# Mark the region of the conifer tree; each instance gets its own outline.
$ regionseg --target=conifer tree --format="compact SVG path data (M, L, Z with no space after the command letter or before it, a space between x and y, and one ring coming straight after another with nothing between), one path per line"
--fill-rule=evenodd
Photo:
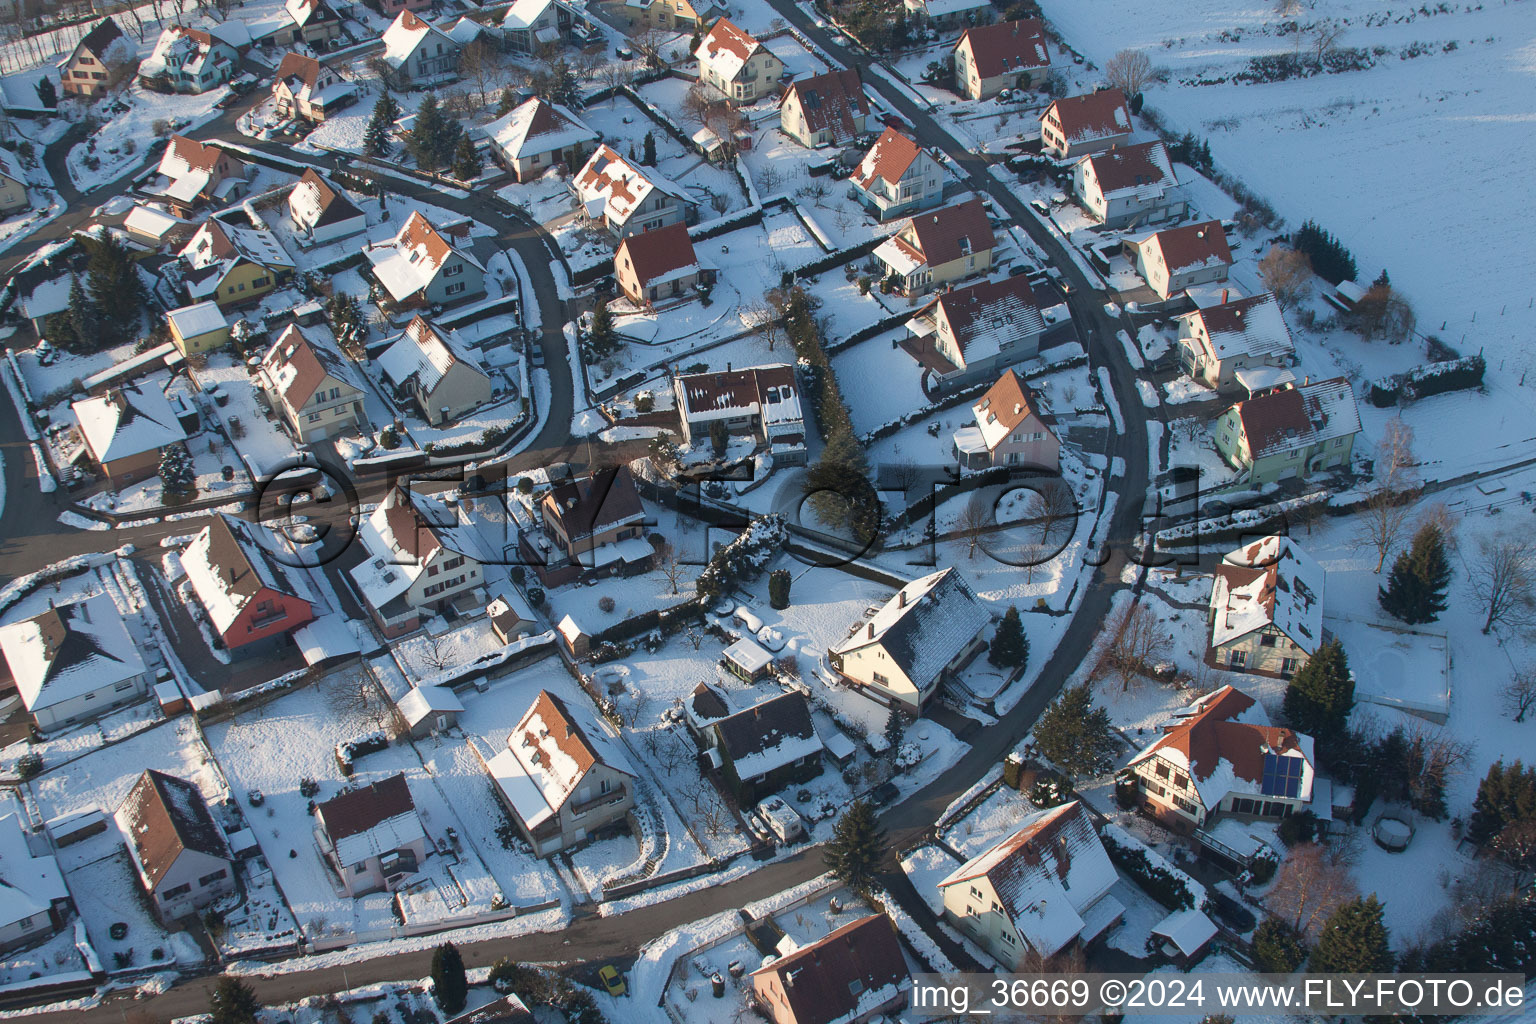
M890 711L885 725L883 734L887 743L888 751L893 754L900 745L904 737L906 725L905 720L899 711L893 707Z
M483 160L467 133L459 135L453 162L453 176L461 181L470 182L479 177L483 167Z
M1391 971L1394 961L1389 945L1388 931L1383 920L1382 905L1373 894L1364 898L1358 897L1342 905L1329 917L1310 956L1309 971L1313 973L1377 973Z
M140 312L146 300L146 290L138 274L137 264L123 243L103 227L97 235L88 237L85 244L89 254L86 285L91 303L97 311L101 343L110 346L138 337L140 324ZM110 316L101 315L110 310Z
M1034 730L1035 742L1041 753L1072 781L1104 774L1112 767L1116 742L1107 710L1094 706L1091 685L1086 683L1063 691L1042 715Z
M429 93L423 98L413 121L408 142L408 149L421 169L428 172L434 172L451 166L463 127L455 120L443 113L435 95Z
M656 142L654 132L648 131L644 137L642 147L641 163L646 166L655 166L657 159Z
M431 961L431 976L435 997L441 1007L449 1014L456 1014L462 1010L467 999L468 984L462 956L452 943L448 942L435 949Z
M1426 523L1415 534L1410 549L1400 554L1390 572L1386 586L1379 588L1378 597L1382 610L1408 624L1432 623L1446 607L1446 594L1451 573L1441 529L1435 523Z
M861 799L853 802L834 827L833 837L825 849L825 859L828 866L837 878L857 891L866 891L886 848L886 835L876 822L872 805Z
M393 125L400 117L398 102L386 91L379 96L365 130L363 142L365 156L378 157L386 155L390 149L389 136Z
M1023 629L1020 615L1016 606L1010 606L998 626L988 653L988 660L993 666L1011 668L1023 668L1027 663L1029 648L1028 638Z
M1283 709L1286 720L1293 728L1326 743L1342 737L1354 700L1354 685L1342 644L1336 639L1321 644L1306 663L1289 682L1283 701Z
M259 1012L262 1008L250 986L238 979L223 975L219 980L210 999L210 1012L211 1024L255 1024Z

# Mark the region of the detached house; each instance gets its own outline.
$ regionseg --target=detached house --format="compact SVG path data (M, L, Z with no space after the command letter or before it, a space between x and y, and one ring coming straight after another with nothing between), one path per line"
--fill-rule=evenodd
M244 191L246 166L226 149L174 134L169 141L157 169L158 177L145 188L149 194L166 200L178 216L186 216L200 205L209 202L226 203L238 197Z
M795 691L775 696L710 723L706 729L703 756L720 774L741 806L751 805L793 783L803 783L821 773L823 745L816 732L804 697Z
M26 175L18 160L8 151L0 149L0 216L7 216L17 211L29 208L31 204L28 196Z
M578 722L564 701L543 689L507 738L506 749L483 761L504 808L536 856L545 857L586 841L589 837L624 820L634 806L635 777L623 753L599 721L586 726Z
M694 251L687 227L680 222L628 236L621 240L614 257L615 278L623 294L638 307L651 307L654 303L682 297L714 281L714 271L703 266Z
M703 36L694 54L699 63L700 79L732 103L749 104L776 91L784 73L784 63L763 45L726 18L719 18Z
M943 201L943 172L938 162L915 142L893 128L887 127L867 153L850 178L854 198L880 220L885 221L937 205Z
M84 600L50 609L35 616L0 627L0 654L19 698L40 731L46 732L93 719L143 697L148 687L148 670L110 595L100 594Z
M151 899L157 915L164 924L194 913L235 889L234 865L224 833L214 819L200 788L191 782L152 769L144 771L116 811L116 819L140 880Z
M364 407L365 394L352 368L334 350L309 338L297 324L290 324L268 350L262 360L259 371L262 389L300 443L307 445L367 428L368 420Z
M295 262L270 230L226 223L210 217L197 231L178 255L185 266L184 277L186 295L191 304L211 299L224 309L252 302L286 284L293 275Z
M166 314L166 320L171 336L172 342L183 356L216 350L227 344L231 337L231 329L227 318L214 301L205 301L169 310Z
M896 233L878 246L873 255L884 266L886 277L895 281L900 291L910 295L923 293L990 270L996 241L985 207L980 199L972 198L956 205L916 215Z
M1041 84L1049 74L1051 63L1043 24L1039 19L1028 18L969 28L962 34L953 51L956 82L963 94L976 101L995 96L1004 89L1029 89Z
M157 79L168 83L175 91L183 93L202 93L231 80L240 60L235 47L207 31L173 24L164 29L150 57L142 62L138 71L140 79Z
M365 231L368 225L366 216L341 189L321 176L314 168L307 168L289 195L287 206L290 222L295 232L303 237L310 245L321 245Z
M655 550L644 539L645 513L630 470L625 466L602 469L586 477L565 480L538 497L535 506L539 529L520 537L526 554L540 574L556 585L573 579L584 571L634 573L651 568Z
M773 958L750 975L753 993L772 1024L863 1024L878 1017L892 1019L908 1002L912 981L894 925L886 915L877 913L842 926L817 941Z
M349 574L385 637L396 638L417 629L423 610L429 614L460 601L466 607L485 605L484 599L473 600L473 592L483 584L482 566L491 558L475 526L461 519L457 510L432 497L395 486L357 532L367 555Z
M365 247L363 251L372 267L373 274L397 306L410 308L426 305L445 305L486 295L484 266L463 244L457 244L419 212L413 212L397 235L392 239Z
M1271 725L1261 704L1229 685L1196 700L1163 726L1163 735L1131 759L1122 776L1134 782L1145 812L1176 832L1203 837L1205 826L1217 815L1227 813L1258 818L1279 819L1306 808L1312 799L1315 771L1313 737Z
M617 239L677 222L692 223L697 219L697 203L678 185L654 173L649 174L628 162L609 146L600 144L570 184L579 208L588 219L603 224Z
M714 423L723 421L729 433L751 435L772 448L775 463L802 465L806 458L804 420L794 368L782 363L742 369L675 375L673 386L682 437L687 445L706 440Z
M86 451L117 489L157 473L161 449L185 442L186 435L170 403L157 387L130 384L114 389L103 395L74 402L72 406Z
M1073 335L1070 314L1058 295L1047 286L1037 286L1022 274L995 281L984 281L942 293L906 322L908 336L901 344L934 377L932 387L946 391L995 377L1000 369L1034 358L1046 344L1054 344Z
M72 905L72 900L56 858L48 853L45 839L35 849L17 814L11 813L0 818L0 952L8 952L28 946L53 934L61 928Z
M1082 158L1073 167L1073 191L1089 215L1107 227L1118 228L1178 219L1187 212L1187 204L1163 143L1153 142L1115 148Z
M277 116L284 118L297 117L315 123L323 122L328 116L355 103L358 97L357 87L330 67L307 55L291 52L285 54L274 77L272 89Z
M600 136L566 107L535 97L523 103L504 116L486 125L484 130L491 142L492 152L498 162L513 173L519 182L535 180L557 165L575 167L581 164L600 140Z
M906 584L869 619L859 624L849 637L828 650L829 665L851 684L862 687L876 700L918 714L943 684L988 645L982 635L991 618L967 580L954 568L946 568Z
M623 0L615 4L618 13L630 27L641 26L653 26L660 29L671 29L681 33L687 33L708 25L728 13L722 5L714 0Z
M220 513L193 539L180 556L187 578L216 635L233 658L268 656L285 648L289 634L314 620L314 596L304 570L298 567L291 553L284 557L280 543L269 528Z
M1059 469L1060 440L1039 408L1033 394L1012 370L1008 370L971 408L976 423L956 430L952 441L955 454L965 468L982 469L994 466L1012 466L1044 469L1053 472Z
M1228 553L1215 570L1210 601L1210 640L1206 660L1217 668L1288 678L1305 665L1324 638L1323 616L1324 570L1288 537L1270 535Z
M1126 909L1109 893L1118 876L1083 804L1076 800L1030 815L1016 833L959 867L939 883L946 918L987 951L1005 971L1047 970L1050 959L1090 942L1120 920Z
M404 774L397 774L343 793L314 807L316 840L323 854L349 896L356 897L379 891L394 891L416 872L433 849L416 809Z
M556 46L573 37L582 42L588 42L595 33L595 25L574 7L563 0L516 0L507 11L501 23L502 37L512 51L525 54L537 54L542 48Z
M289 42L303 43L321 50L328 48L333 41L343 36L342 20L324 0L285 0L284 9L292 23Z
M428 9L433 6L433 0L380 0L380 6L384 17L393 17L402 12L414 12Z
M1042 152L1060 158L1074 158L1128 144L1133 131L1130 112L1123 92L1117 88L1108 88L1089 94L1058 99L1049 104L1040 116Z
M1216 447L1228 464L1239 470L1245 483L1255 487L1289 478L1306 478L1321 472L1349 467L1354 443L1361 427L1357 403L1347 379L1341 377L1298 385L1287 385L1235 404L1215 422Z
M1289 369L1295 358L1294 346L1277 300L1267 292L1254 296L1228 300L1224 294L1221 304L1197 309L1179 317L1180 363L1190 377L1218 391L1243 390L1251 397L1270 388L1295 381Z
M938 30L944 30L970 25L984 25L994 21L995 9L988 0L903 0L908 22Z
M1138 273L1160 298L1166 299L1195 285L1226 280L1232 259L1223 228L1219 222L1214 220L1162 230L1139 240L1125 241L1126 255L1131 259Z
M422 86L457 74L461 46L455 39L415 14L407 5L384 32L382 59L393 69L405 87Z
M115 72L131 64L135 58L138 47L123 34L113 18L107 17L97 22L82 37L67 57L58 64L63 95L93 99L107 92Z
M477 355L463 341L456 331L439 329L418 314L378 358L379 367L398 394L411 400L430 425L439 426L457 419L491 399L493 390L490 378Z
M780 103L780 124L783 131L804 146L811 148L827 145L843 146L865 133L870 110L858 72L844 69L797 80L787 86Z

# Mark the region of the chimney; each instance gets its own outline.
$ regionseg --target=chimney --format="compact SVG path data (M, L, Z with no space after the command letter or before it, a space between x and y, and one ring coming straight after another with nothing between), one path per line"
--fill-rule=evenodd
M1222 298L1221 300L1222 304L1226 304L1228 300L1229 289L1224 288L1222 294Z
M867 636L869 639L873 639L875 634L875 626L872 620L868 625L867 630Z
M904 589L898 592L898 608L906 608L906 594Z
M84 601L79 604L81 619L88 626L91 622L89 607L89 601Z

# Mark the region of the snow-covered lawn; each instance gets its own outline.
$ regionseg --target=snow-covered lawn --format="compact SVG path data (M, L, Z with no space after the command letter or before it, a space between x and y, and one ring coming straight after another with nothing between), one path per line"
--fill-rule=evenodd
M218 114L214 104L229 91L223 86L201 94L162 94L150 91L135 82L120 98L129 108L125 113L114 114L107 108L114 100L97 101L93 109L95 116L105 123L90 139L75 146L68 154L68 168L73 184L84 193L113 181L137 168L146 161L155 142L166 134L155 130L156 122L163 122L173 131L180 133L199 126Z
M269 418L258 403L255 383L245 367L232 354L221 352L210 355L206 368L195 372L203 391L216 384L228 399L226 404L215 407L234 446L255 479L268 479L281 468L293 464L297 451L293 442L273 418Z
M1036 810L1021 793L1005 784L999 787L967 815L949 825L941 834L941 838L962 855L968 858L976 856L1014 834L1026 818Z

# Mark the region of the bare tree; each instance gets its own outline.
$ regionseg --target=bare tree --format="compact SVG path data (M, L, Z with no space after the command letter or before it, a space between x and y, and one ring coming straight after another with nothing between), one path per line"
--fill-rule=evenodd
M697 123L701 126L705 125L713 102L705 86L699 83L694 83L688 90L683 99L682 106L683 112L688 119Z
M1501 699L1505 713L1510 715L1515 722L1523 723L1527 714L1536 703L1536 669L1528 666L1515 672L1501 690Z
M1258 273L1266 288L1275 295L1277 302L1283 307L1292 306L1305 292L1313 273L1309 258L1299 251L1282 245L1273 245L1258 264Z
M1532 608L1536 603L1536 542L1527 535L1501 535L1493 538L1484 538L1479 541L1478 550L1469 567L1469 584L1475 597L1486 606L1486 612L1482 633L1489 634L1497 624L1520 628L1529 626L1536 618Z
M1375 284L1350 309L1348 321L1366 341L1380 337L1392 342L1400 342L1411 336L1416 328L1416 314L1407 298L1386 284Z
M967 558L973 560L983 535L995 522L990 505L978 494L973 494L967 501L958 518L958 530L969 540Z
M326 678L322 690L323 699L331 713L337 718L354 723L358 729L367 730L382 728L390 724L394 716L394 706L377 685L369 672L361 668L334 673Z
M1323 19L1312 29L1313 58L1320 64L1326 55L1333 50L1344 33L1344 28L1342 24L1332 19Z
M626 703L626 712L621 712L624 716L626 723L631 730L636 729L641 720L645 718L654 698L645 692L637 689L633 691L633 698Z
M1141 93L1152 75L1152 63L1145 53L1134 49L1123 49L1115 54L1105 65L1105 75L1110 84L1120 89L1129 98Z
M1536 865L1536 820L1524 819L1507 824L1494 839L1491 844L1504 860L1518 868L1529 868Z
M446 645L440 637L424 632L421 637L419 643L421 660L437 672L445 671L451 663L450 655Z
M621 63L610 63L603 66L599 73L599 78L603 85L611 90L610 99L610 108L614 105L623 87L629 84L631 77L629 70Z
M1075 519L1078 510L1076 500L1071 488L1064 480L1052 478L1032 492L1027 508L1028 513L1040 526L1042 541L1048 543L1057 526Z
M496 47L484 35L473 40L461 49L457 68L461 76L474 85L479 106L483 107L488 101L488 95L500 85L502 76L502 62Z
M1348 868L1316 842L1294 846L1280 869L1278 878L1266 901L1269 911L1289 922L1300 932L1312 939L1333 911L1356 895L1356 890Z
M1093 674L1112 673L1120 679L1124 692L1138 676L1149 673L1159 661L1166 660L1171 650L1171 637L1147 606L1139 602L1133 602L1114 613L1105 625Z
M686 577L689 567L680 561L675 547L669 543L665 543L657 550L656 565L658 571L670 585L672 595L678 595L680 585Z
M1312 534L1313 527L1325 517L1329 503L1327 496L1321 499L1302 502L1286 510L1286 520L1292 528L1305 527L1308 537Z
M1415 754L1408 764L1407 795L1416 806L1432 802L1431 795L1448 787L1453 777L1461 773L1470 761L1472 746L1446 730L1432 727L1426 723L1416 721L1405 729L1405 737Z
M772 306L765 299L745 302L741 305L739 315L742 323L765 341L770 352L774 349L782 331L782 325L780 319L781 313Z
M1373 572L1380 573L1388 556L1403 533L1411 513L1410 492L1417 482L1412 428L1398 416L1388 422L1377 446L1374 470L1374 483L1368 492L1360 517L1358 539L1376 550L1379 559Z
M1443 544L1447 551L1452 552L1459 551L1460 541L1459 537L1460 517L1442 502L1435 502L1422 509L1417 521L1418 528L1432 526L1438 530Z

